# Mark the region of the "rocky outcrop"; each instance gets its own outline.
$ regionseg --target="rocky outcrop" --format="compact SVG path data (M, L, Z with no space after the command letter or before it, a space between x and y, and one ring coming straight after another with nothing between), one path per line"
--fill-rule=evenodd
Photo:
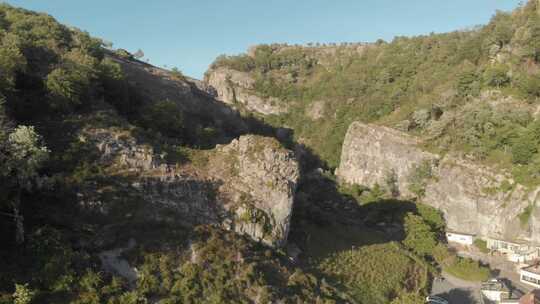
M418 139L405 133L384 127L356 122L350 126L344 141L340 166L336 173L341 182L371 186L377 183L382 186L388 181L388 171L395 174L395 182L402 197L408 198L417 194L410 191L414 173L422 163L429 162L431 172L422 183L422 201L441 210L444 214L449 230L502 239L517 240L526 240L540 244L540 212L534 206L538 199L540 188L530 189L515 182L509 174L476 163L456 155L447 155L443 157L423 150ZM525 211L529 206L533 206L529 216Z
M85 134L78 139L85 141L87 137L95 144L99 152L100 156L102 162L109 165L113 164L126 167L132 170L150 170L158 167L158 161L154 155L152 147L145 145L138 145L135 139L130 135L129 131L123 131L115 132L109 129L86 129Z
M288 235L294 197L299 171L293 152L285 149L274 139L251 135L242 136L226 145L221 145L210 151L199 151L199 164L171 164L166 162L162 155L156 155L152 147L137 142L126 129L101 128L99 129L85 129L80 139L98 150L101 164L116 175L118 180L129 182L120 187L129 191L130 200L138 200L142 202L139 206L143 211L129 210L134 213L144 213L148 218L161 221L174 221L184 225L215 224L249 236L270 246L281 246L285 244ZM79 194L80 205L97 209L102 213L109 214L114 207L107 208L105 200L115 197L122 201L122 194L100 196L101 190L89 185Z
M241 137L228 145L218 148L218 153L224 154L216 159L220 163L223 157L227 158L229 163L229 171L227 176L223 176L224 169L217 172L216 168L220 168L219 164L212 165L213 174L220 177L224 182L220 190L232 199L235 210L235 220L234 229L238 232L248 234L269 244L283 245L288 235L296 184L299 177L299 168L292 152L283 148L275 139L249 135Z
M220 67L213 70L209 70L206 76L205 80L209 85L215 89L217 99L222 101L227 104L234 106L240 105L244 107L249 111L259 113L264 115L277 114L287 112L287 108L285 104L277 98L273 97L264 99L256 95L253 89L255 81L248 73L238 71L222 67Z

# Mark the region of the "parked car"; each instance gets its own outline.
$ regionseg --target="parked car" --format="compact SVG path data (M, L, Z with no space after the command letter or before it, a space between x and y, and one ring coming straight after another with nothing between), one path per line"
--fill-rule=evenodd
M429 304L449 304L449 303L446 299L436 296L430 296L426 297L426 303Z

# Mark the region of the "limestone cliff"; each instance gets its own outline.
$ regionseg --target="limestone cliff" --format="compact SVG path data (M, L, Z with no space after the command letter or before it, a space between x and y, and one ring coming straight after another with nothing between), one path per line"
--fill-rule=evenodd
M272 246L284 245L288 234L293 202L299 171L293 152L283 148L275 139L252 135L242 136L226 145L221 145L212 150L198 152L197 159L183 164L177 163L167 163L163 155L158 155L152 146L139 142L127 128L87 128L81 133L80 139L98 150L101 164L119 180L131 199L140 201L140 210L129 210L134 213L144 213L146 217L162 221L175 221L186 225L215 224L249 236ZM106 207L117 203L109 198L121 195L103 195L103 190L87 185L78 196L80 205L96 209L105 214L112 213L115 207Z
M249 73L234 70L221 67L208 71L205 81L215 89L216 98L227 104L234 106L243 106L249 111L265 115L278 114L288 111L286 105L281 101L274 97L264 99L256 95L254 91L254 87L255 81Z
M337 171L338 177L342 182L372 186L377 183L382 186L388 181L388 172L395 172L395 183L402 197L410 198L414 194L410 191L413 174L422 163L428 162L431 168L431 174L423 182L422 201L443 211L449 229L461 232L503 239L515 240L520 239L540 243L540 213L535 206L540 188L531 189L517 183L506 173L474 162L455 155L440 156L423 150L418 139L409 135L389 128L355 122L349 128L343 146L340 166ZM533 208L530 216L526 216L526 210Z
M419 140L406 134L390 128L354 122L349 128L343 143L340 165L336 173L341 181L352 184L358 184L372 187L376 184L385 185L390 175L396 175L398 189L402 196L410 196L408 177L412 169L426 160L436 160L439 156L423 151L417 147Z

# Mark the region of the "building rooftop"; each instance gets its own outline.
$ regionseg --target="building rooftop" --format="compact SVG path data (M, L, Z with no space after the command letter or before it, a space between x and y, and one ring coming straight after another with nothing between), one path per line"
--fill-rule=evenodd
M535 264L533 265L527 266L523 268L520 269L523 271L524 271L535 274L540 275L540 264Z
M515 245L526 245L536 247L540 247L540 244L534 243L533 242L521 239L514 239L510 240L505 238L485 237L487 239L493 240L496 241L500 241Z
M467 233L461 232L451 230L447 230L444 232L449 233L462 235L471 236L476 236L476 234Z

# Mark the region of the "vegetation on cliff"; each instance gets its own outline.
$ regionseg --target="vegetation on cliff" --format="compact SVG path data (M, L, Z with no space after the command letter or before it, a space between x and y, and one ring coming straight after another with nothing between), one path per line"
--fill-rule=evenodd
M464 151L480 160L496 161L515 170L515 176L536 183L538 167L537 122L533 119L536 105L540 96L540 78L538 74L540 47L540 17L537 12L537 1L529 1L510 13L497 12L488 25L449 33L410 37L397 37L391 42L312 47L276 45L260 45L247 55L223 56L214 61L214 68L223 66L249 73L256 80L253 93L263 97L274 96L286 102L290 110L286 114L263 117L266 121L294 129L295 137L314 150L332 168L337 167L342 143L346 130L352 121L375 122L388 125L424 136L432 147L443 152L454 150ZM320 108L323 114L315 118L308 114L313 106Z
M283 300L287 303L333 303L342 299L333 287L290 263L284 254L238 235L208 226L187 228L176 221L158 220L167 213L147 203L135 190L142 184L133 178L137 171L122 165L126 160L140 162L134 165L152 169L155 155L172 167L187 163L190 170L197 170L208 162L206 149L240 134L237 129L224 127L208 113L192 114L177 102L143 94L148 87L136 88L127 80L126 66L143 64L128 56L121 56L106 48L101 40L91 37L85 32L59 24L51 16L0 4L0 243L0 303L146 303L159 298L164 303L234 303L263 302ZM139 279L134 283L113 273L100 253L125 244L134 235L138 246L125 252L133 268L139 269ZM198 91L176 71L168 79L180 90L196 91L194 98L211 98ZM102 160L116 149L127 149L129 159ZM210 197L214 194L211 185L188 184L189 191L198 185ZM102 146L97 147L90 135L102 136Z
M254 93L264 97L276 97L288 103L289 113L265 117L266 123L294 128L295 141L305 144L301 183L296 197L291 239L303 250L303 257L294 265L284 253L215 227L187 228L173 221L152 221L146 216L154 211L144 207L144 200L130 190L140 186L124 168L99 165L103 154L80 133L81 129L118 128L117 138L130 137L147 145L168 164L190 163L186 171L209 166L208 148L240 134L237 128L221 127L211 116L190 114L176 102L163 98L151 100L131 85L122 64L132 64L133 57L125 51L116 54L85 32L58 24L52 17L0 4L0 218L0 261L0 303L145 303L158 298L163 303L248 303L252 302L317 303L422 303L431 279L442 267L459 276L487 277L488 270L467 260L458 259L445 248L443 238L444 220L439 212L421 204L393 200L395 179L390 171L385 185L371 189L356 187L339 192L331 173L312 171L318 156L331 168L336 168L345 131L354 119L389 124L426 137L431 148L446 151L458 149L486 161L497 160L514 169L515 176L532 183L538 179L540 131L532 110L540 94L537 64L540 59L540 26L534 1L510 14L499 12L487 26L466 31L409 38L399 37L390 43L329 47L330 56L314 48L267 45L257 47L252 55L219 58L214 64L249 73L255 78ZM138 244L122 254L138 271L138 280L134 283L105 271L98 252L123 244L136 234ZM421 166L412 178L415 193L421 194L431 173ZM252 116L241 121L257 127L257 133L278 133ZM196 91L177 70L169 76L187 90ZM267 222L258 211L244 214L247 222ZM267 142L249 147L253 157L263 151ZM88 192L108 203L80 199ZM322 115L307 115L316 103ZM214 195L214 185L205 185L208 197ZM271 179L264 185L270 189L276 187ZM531 210L524 212L524 222L530 216ZM170 219L165 213L155 216ZM292 146L289 138L281 141Z

